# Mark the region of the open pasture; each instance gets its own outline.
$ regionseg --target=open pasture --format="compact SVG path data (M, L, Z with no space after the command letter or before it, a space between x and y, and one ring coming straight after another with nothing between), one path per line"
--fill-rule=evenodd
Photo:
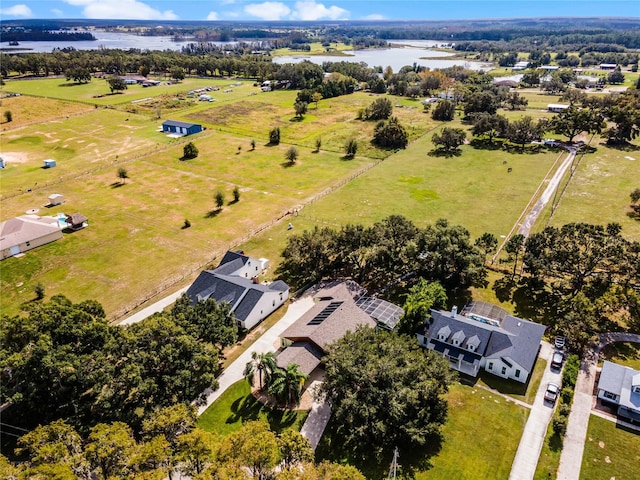
M215 78L186 78L179 82L165 83L170 80L165 78L160 86L144 87L140 85L128 85L127 89L119 93L111 93L107 81L100 78L93 78L89 83L79 84L68 81L63 77L45 79L13 80L7 81L1 90L8 92L87 103L102 106L123 104L165 94L176 94L210 86L221 88L217 91L207 92L215 98L245 96L251 91L260 90L253 86L253 81L246 81ZM231 85L239 82L243 83L239 87ZM222 93L227 89L234 90L226 94Z
M597 137L591 143L597 150L593 153L585 154L563 195L549 224L557 227L572 222L581 222L605 225L612 222L618 222L622 227L622 235L629 239L640 240L640 219L631 214L629 194L639 186L640 170L640 149L634 146L627 150L614 148L606 145L604 140ZM549 209L547 209L545 221L549 220Z
M17 96L15 97L5 97L1 99L2 112L7 111L12 111L12 122L6 122L3 116L0 126L0 131L14 130L35 123L42 123L84 113L93 108L89 105L65 101L23 96Z
M167 146L178 141L156 131L161 121L108 109L92 109L84 113L55 119L14 130L4 131L1 135L0 155L6 156L8 167L0 172L2 180L2 199L11 196L47 185L54 185L68 179L72 180L79 176ZM57 167L43 170L43 160L49 158L57 160Z
M293 106L295 99L295 92L287 91L277 91L250 96L243 101L217 105L186 115L190 120L217 125L222 130L255 138L258 143L268 141L269 131L276 126L280 128L282 141L315 149L315 142L319 137L322 141L322 149L342 153L344 145L350 138L356 138L359 143L358 154L372 158L385 158L394 152L379 149L370 143L376 122L356 120L358 111L371 104L378 96L359 92L349 95L321 100L316 110L315 104L311 104L303 119L296 118ZM436 125L429 115L423 112L422 105L417 101L406 100L401 102L393 97L387 96L395 104L392 115L397 117L407 131L410 140L416 139Z

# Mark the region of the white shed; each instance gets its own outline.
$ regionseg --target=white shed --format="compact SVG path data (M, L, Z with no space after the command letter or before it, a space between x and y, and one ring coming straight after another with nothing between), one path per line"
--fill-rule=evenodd
M52 206L60 205L64 203L64 196L61 194L53 194L48 197L49 201L49 205Z

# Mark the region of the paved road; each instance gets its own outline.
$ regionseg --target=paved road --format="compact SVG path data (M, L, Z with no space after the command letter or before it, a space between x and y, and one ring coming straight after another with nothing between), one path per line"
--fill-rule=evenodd
M564 175L571 165L576 155L576 151L574 148L570 148L567 156L554 174L540 198L533 207L523 222L518 231L518 233L527 237L541 212L548 203L552 197Z
M309 296L305 296L298 300L289 304L286 314L274 325L261 336L249 349L244 352L233 362L229 365L217 379L220 387L214 391L208 389L204 392L206 396L206 403L198 407L198 415L200 415L231 385L244 378L243 374L246 364L250 361L252 352L255 351L259 353L274 352L279 348L279 338L283 331L292 324L314 305L313 297Z
M623 341L640 343L640 335L624 333L606 333L600 335L598 343L590 346L583 358L576 383L574 397L571 412L569 418L557 475L557 480L579 480L585 441L592 406L596 372L599 354L602 348L610 343Z
M185 287L149 306L119 322L119 325L127 325L139 322L155 313L162 312L167 307L173 304L189 287Z
M550 364L554 349L548 342L542 342L541 349L539 356L548 362L540 384L515 456L509 478L511 480L531 480L534 476L541 450L546 436L548 425L556 406L544 401L544 394L548 383L553 382L560 385L561 381L561 371L551 371Z

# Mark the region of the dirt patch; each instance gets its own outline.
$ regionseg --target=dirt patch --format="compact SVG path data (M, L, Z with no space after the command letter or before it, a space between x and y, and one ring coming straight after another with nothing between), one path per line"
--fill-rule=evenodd
M603 441L599 441L598 446L603 449L605 447L605 443Z
M607 464L611 463L610 457L608 456L606 456L604 460Z
M22 152L2 152L0 155L6 164L19 164L26 163L29 159L27 154Z

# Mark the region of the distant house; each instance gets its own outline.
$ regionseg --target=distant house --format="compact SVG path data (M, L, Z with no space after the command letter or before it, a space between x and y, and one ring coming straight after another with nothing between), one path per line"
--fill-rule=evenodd
M247 256L242 253L229 251L225 255L216 269L203 271L189 288L186 293L194 303L211 298L219 302L227 302L234 313L239 326L246 329L251 329L277 309L289 298L289 287L285 282L277 281L267 284L258 283L258 277L268 265L268 261L264 259L255 259Z
M618 65L614 63L601 63L599 67L600 67L601 70L614 70L616 69Z
M185 136L201 132L203 127L199 124L178 121L172 120L168 120L162 123L162 131L166 133L175 134Z
M624 366L613 363L608 361L604 361L599 380L597 390L597 397L604 402L612 405L616 410L617 415L633 421L640 422L640 371Z
M571 106L567 104L548 104L548 108L547 106L549 112L558 113L568 109Z
M161 82L157 80L146 80L141 82L142 87L148 87L157 86L161 84Z
M516 71L523 70L527 69L529 66L529 62L527 61L518 61L512 68L512 70Z
M475 377L481 369L497 376L526 383L535 363L543 334L545 330L545 326L509 315L507 312L496 306L482 302L471 302L459 315L455 306L451 312L431 310L431 319L417 335L420 345L444 355L449 361L451 367L456 370Z
M24 215L0 223L0 243L1 259L7 258L60 239L63 236L56 217L42 217L35 215Z
M319 366L327 345L341 338L349 331L353 331L360 326L375 328L393 329L403 312L401 308L383 300L367 296L363 287L352 281L337 281L327 285L314 295L315 305L293 324L281 334L281 341L284 348L278 355L277 364L284 369L289 363L297 363L304 374L309 374Z
M547 72L551 71L555 71L559 69L559 66L549 65L544 65L537 67L540 70L547 71Z
M56 166L57 165L56 160L52 159L47 159L43 160L43 168L52 168Z

